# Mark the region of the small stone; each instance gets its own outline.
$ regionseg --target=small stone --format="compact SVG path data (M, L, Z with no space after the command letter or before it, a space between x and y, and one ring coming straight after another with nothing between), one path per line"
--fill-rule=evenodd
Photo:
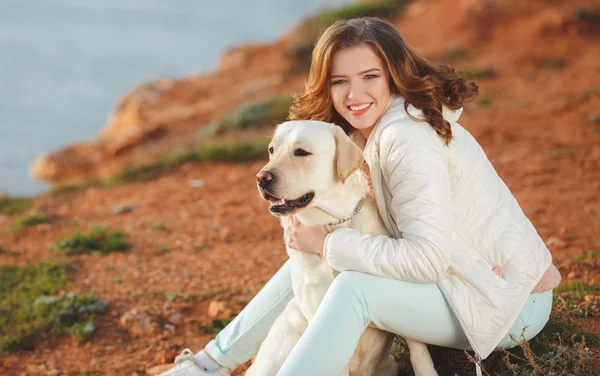
M227 318L231 317L232 313L232 311L226 307L226 305L224 301L212 301L209 303L208 310L208 316L211 318Z
M584 120L584 123L589 124L591 124L600 125L600 112L596 112L596 113L589 114Z
M553 236L549 238L545 241L545 244L548 246L556 245L559 246L564 246L565 244L565 242L561 240L556 237Z
M594 295L588 294L590 295L585 295L584 298L585 301L588 302L592 301L596 296Z
M175 312L169 316L168 321L172 324L176 325L180 325L184 322L184 318L182 314L179 312Z
M26 368L27 373L37 374L38 373L41 371L46 370L42 368L43 364L38 366L39 365L33 364L28 364L27 363Z
M203 180L199 179L192 179L194 180L190 180L188 184L189 184L190 187L195 188L200 188L204 187L205 184Z
M567 279L570 279L568 280L575 278L576 274L575 271L572 271L567 274Z
M48 371L47 375L52 376L56 376L60 375L60 371L57 369L53 369L49 371Z
M137 209L137 205L133 204L126 204L115 207L112 211L113 216L114 215L118 215L126 213L132 212Z
M119 320L120 325L127 330L134 336L138 336L153 333L156 329L158 325L152 318L149 313L144 310L133 308L133 309L125 313Z

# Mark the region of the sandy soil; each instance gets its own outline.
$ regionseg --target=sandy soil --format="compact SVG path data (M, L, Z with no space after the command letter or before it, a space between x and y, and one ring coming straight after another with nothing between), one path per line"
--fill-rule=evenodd
M214 335L201 333L198 326L209 324L208 305L213 300L223 301L234 314L241 310L285 260L278 220L270 216L255 187L255 175L266 160L236 164L185 164L149 183L133 183L110 188L91 188L77 192L39 195L35 201L35 211L54 217L54 223L0 234L0 245L19 251L19 256L0 255L0 264L23 264L57 259L76 263L73 292L86 293L93 291L109 303L109 311L99 320L97 333L92 340L79 343L68 336L38 341L35 351L12 354L0 358L0 375L44 374L56 368L60 374L79 375L86 370L118 375L144 374L151 366L171 362L184 346L198 351ZM407 40L430 58L443 60L447 48L465 49L469 56L452 62L457 68L493 68L496 77L477 80L482 97L489 97L489 104L473 103L467 106L460 121L476 138L549 247L565 281L576 280L593 284L600 284L599 255L576 263L577 256L600 248L600 28L573 17L578 8L592 6L594 1L551 2L488 2L443 0L438 2L418 1L394 21ZM127 232L134 247L128 253L94 256L58 257L47 245L75 232L88 230L97 225ZM134 336L119 324L119 317L136 307L159 324L151 333ZM598 318L578 320L587 330L600 334ZM138 205L133 212L113 216L112 210L122 204ZM184 302L166 299L173 292L182 296L207 295ZM295 93L303 89L297 78L284 89ZM0 227L7 227L13 218L0 216ZM201 188L192 186L198 178L205 183ZM240 71L238 80L251 80Z

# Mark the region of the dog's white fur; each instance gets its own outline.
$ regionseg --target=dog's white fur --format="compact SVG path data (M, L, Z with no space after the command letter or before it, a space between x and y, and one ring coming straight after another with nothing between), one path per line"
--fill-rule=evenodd
M306 207L283 213L274 213L280 217L281 226L285 229L288 224L288 215L294 214L299 221L308 226L325 225L340 219L350 217L360 199L364 199L362 209L352 220L338 226L329 226L331 231L339 227L350 227L362 233L389 235L379 216L375 201L367 193L366 187L358 171L363 162L362 152L338 126L318 121L292 121L278 125L270 146L270 162L260 171L269 171L275 178L272 185L258 189L266 199L265 191L272 196L289 200L294 200L310 192L314 192L314 198ZM260 348L255 360L247 372L246 376L275 376L315 313L327 290L338 273L331 268L321 256L298 251L288 247L288 237L284 234L287 252L291 260L292 280L294 296L273 325ZM396 376L397 366L389 352L395 335L369 326L364 332L350 362L342 375L363 376ZM416 376L428 376L437 375L426 345L407 339ZM297 148L312 154L306 156L294 155Z

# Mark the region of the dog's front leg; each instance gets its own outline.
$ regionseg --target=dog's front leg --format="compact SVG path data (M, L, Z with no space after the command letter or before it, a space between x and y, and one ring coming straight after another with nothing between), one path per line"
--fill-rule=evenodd
M284 310L273 324L259 350L255 360L250 368L246 371L246 376L275 376L305 330L308 324L298 306L296 299L294 297L288 304Z
M410 353L410 358L413 369L416 376L439 376L435 368L426 344L419 342L413 340L405 339Z

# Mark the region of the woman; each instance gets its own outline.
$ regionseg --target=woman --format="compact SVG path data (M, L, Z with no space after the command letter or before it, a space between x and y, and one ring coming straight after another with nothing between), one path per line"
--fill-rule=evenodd
M338 124L363 148L373 192L381 215L392 237L364 235L350 229L339 229L329 233L322 227L308 228L294 221L286 231L290 237L290 246L301 251L321 254L333 268L340 271L304 334L278 373L282 376L328 375L337 376L348 362L362 332L369 324L424 343L475 351L477 358L484 359L498 346L505 348L515 346L509 335L529 340L539 333L548 320L552 303L552 290L560 281L560 277L542 240L473 137L456 122L465 103L474 99L478 89L474 83L467 84L448 67L431 65L406 44L394 26L375 17L336 22L326 30L315 46L306 93L295 100L290 118L323 120ZM178 366L165 375L223 375L255 354L270 326L292 296L289 267L286 263L231 324L227 327L195 357L188 349L177 360Z

